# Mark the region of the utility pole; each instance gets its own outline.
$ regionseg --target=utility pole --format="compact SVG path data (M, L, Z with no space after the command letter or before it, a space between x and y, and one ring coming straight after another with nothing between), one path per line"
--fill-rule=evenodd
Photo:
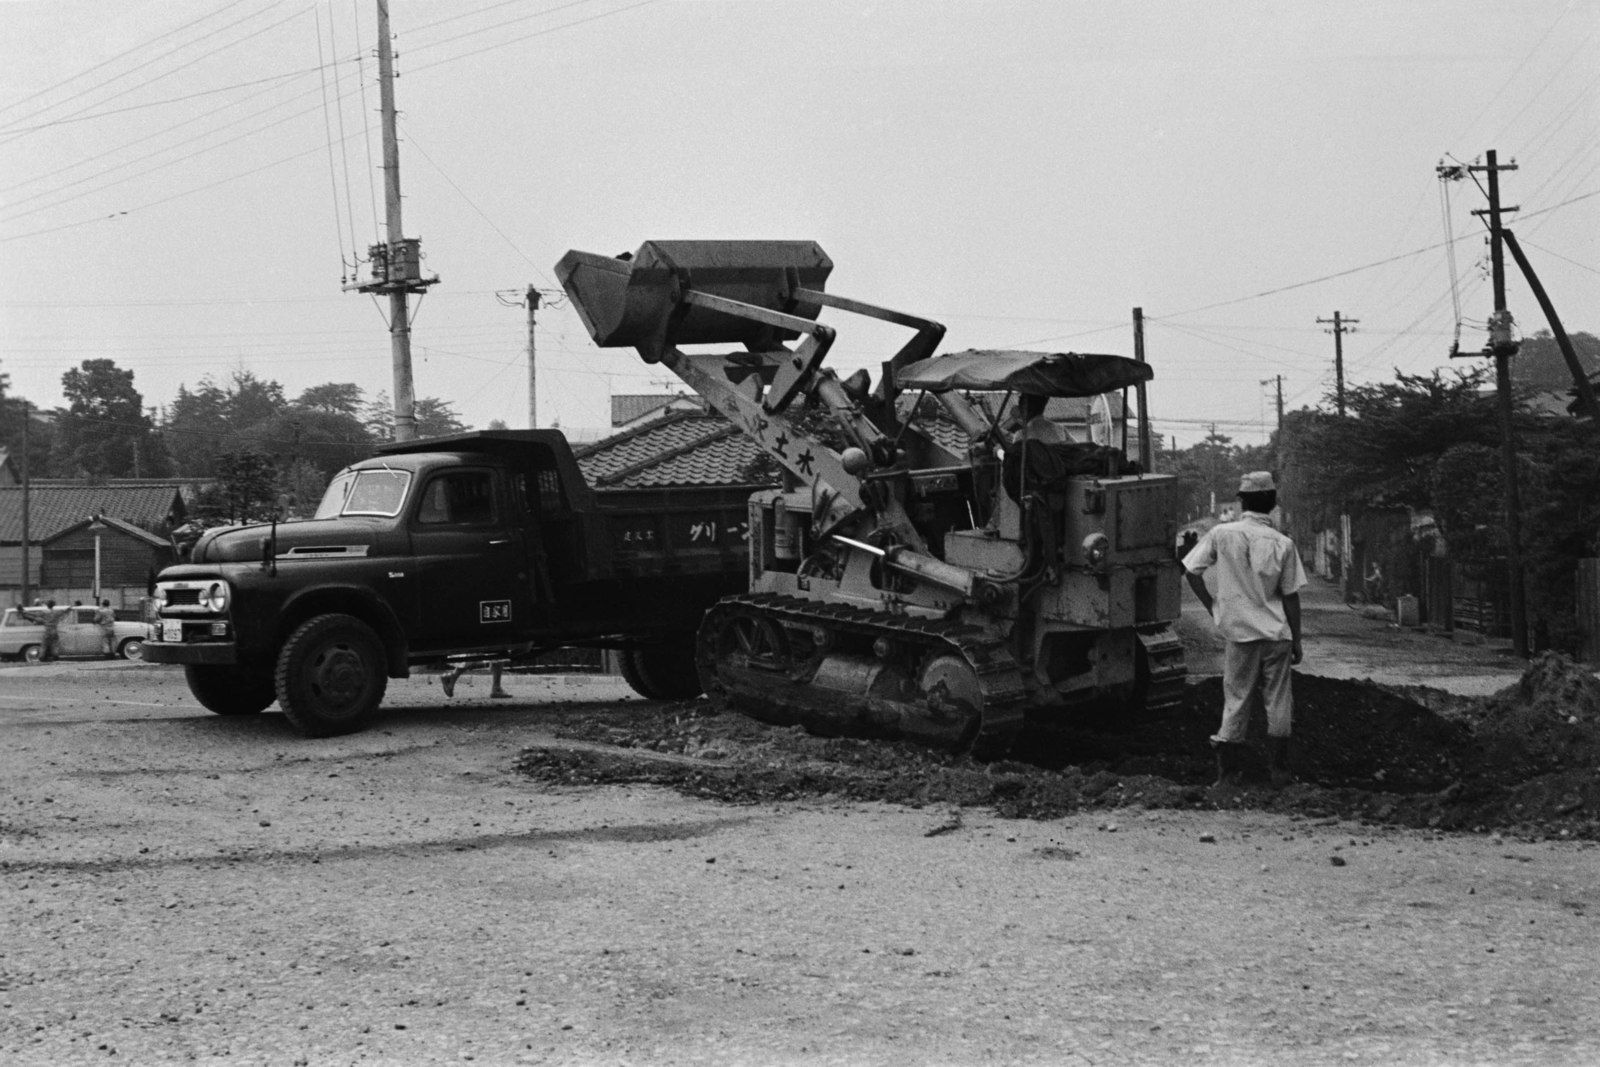
M1153 451L1149 421L1147 386L1142 380L1136 387L1136 396L1139 425L1139 452L1141 468L1144 473L1151 473L1153 463ZM1144 321L1142 307L1134 307L1133 315L1135 360L1143 364L1146 360L1144 346ZM1124 403L1123 417L1125 430L1127 414Z
M378 46L387 244L369 246L373 280L344 287L366 293L387 293L390 305L389 323L393 370L394 440L407 441L416 439L415 404L410 347L409 293L423 294L439 277L423 278L421 270L420 239L403 237L398 146L393 82L394 78L388 0L377 0Z
M528 352L528 424L530 429L538 429L536 378L536 335L535 330L536 314L541 299L538 290L530 283L526 292Z
M1260 380L1259 384L1263 386L1276 383L1276 428L1281 431L1283 422L1284 411L1283 398L1283 376L1278 374L1275 378Z
M1340 312L1336 310L1332 319L1317 318L1319 324L1332 324L1332 329L1324 332L1331 332L1335 337L1336 394L1338 414L1342 417L1346 414L1343 361L1342 354L1342 337L1344 333L1355 332L1352 324L1361 321L1356 319L1343 318Z
M1488 321L1490 341L1482 353L1495 359L1498 417L1502 439L1503 489L1506 514L1508 587L1513 649L1520 659L1528 656L1524 575L1521 561L1520 504L1510 359L1518 351L1519 343L1513 336L1514 319L1506 306L1504 248L1507 236L1502 220L1503 213L1520 210L1515 206L1501 205L1498 172L1518 169L1515 162L1499 165L1497 150L1487 150L1484 164L1438 166L1435 172L1444 180L1459 180L1473 173L1485 173L1489 208L1472 210L1476 217L1488 216L1494 309Z
M29 425L31 420L28 401L24 399L21 405L23 423L22 428L21 476L22 494L21 535L21 605L26 606L30 599L30 520Z

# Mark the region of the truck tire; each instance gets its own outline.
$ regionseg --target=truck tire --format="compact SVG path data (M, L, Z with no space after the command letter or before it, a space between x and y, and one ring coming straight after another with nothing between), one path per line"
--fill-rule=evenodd
M377 635L362 621L345 613L314 616L295 629L279 653L275 675L276 695L288 720L306 737L329 737L361 730L367 717L379 706L386 690L387 679L384 649Z
M696 666L692 641L672 641L664 643L639 646L624 650L620 660L623 677L635 691L648 700L681 700L697 696L703 691Z
M271 673L265 671L255 672L229 666L201 665L185 665L185 677L191 693L200 704L208 710L219 715L245 715L258 714L273 703L276 697Z

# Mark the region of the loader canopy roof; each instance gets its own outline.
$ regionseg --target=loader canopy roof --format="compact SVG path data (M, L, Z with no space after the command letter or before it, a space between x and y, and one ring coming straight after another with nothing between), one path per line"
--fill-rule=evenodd
M899 370L895 376L897 388L938 393L951 390L1004 391L1059 397L1086 397L1130 387L1149 381L1154 376L1150 364L1115 355L1079 353L1046 353L1017 350L971 350L927 358Z

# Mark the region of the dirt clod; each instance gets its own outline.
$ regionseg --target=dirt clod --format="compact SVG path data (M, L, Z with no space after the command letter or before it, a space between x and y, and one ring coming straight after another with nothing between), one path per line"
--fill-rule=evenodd
M1438 700L1365 682L1297 675L1291 766L1297 781L1277 791L1268 787L1264 720L1251 723L1241 786L1213 790L1214 760L1208 741L1221 709L1221 681L1211 678L1191 685L1182 704L1142 721L1101 715L1030 723L1006 758L986 764L901 743L820 737L715 712L706 701L585 712L568 720L560 736L582 744L536 746L521 753L520 771L558 784L652 783L731 803L757 803L827 796L910 805L989 806L1003 817L1053 819L1076 811L1130 808L1250 808L1462 832L1500 832L1522 837L1600 838L1600 681L1564 657L1549 652L1531 663L1518 683L1489 698ZM954 816L928 836L960 827Z

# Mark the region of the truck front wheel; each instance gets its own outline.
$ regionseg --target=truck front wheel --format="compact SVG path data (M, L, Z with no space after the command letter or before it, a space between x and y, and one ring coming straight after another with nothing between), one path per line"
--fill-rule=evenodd
M678 700L695 697L703 691L696 668L693 641L674 640L659 644L643 645L624 650L620 659L623 677L635 691L647 699Z
M197 665L185 665L185 678L192 694L199 703L208 710L219 715L248 715L260 713L276 699L271 671L250 671L231 666Z
M388 683L382 644L371 628L350 614L328 614L313 617L295 629L279 653L275 676L276 694L287 718L303 734L310 737L334 736L359 730L367 717L380 705Z

